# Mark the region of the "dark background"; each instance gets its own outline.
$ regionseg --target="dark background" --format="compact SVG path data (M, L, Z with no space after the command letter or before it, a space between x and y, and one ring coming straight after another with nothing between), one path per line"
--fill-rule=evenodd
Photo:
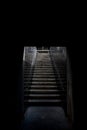
M74 111L74 118L75 116L74 122L75 127L79 129L82 127L83 130L86 124L86 118L85 120L86 114L86 85L85 83L87 79L86 78L86 59L87 46L86 48L87 39L85 40L84 38L86 34L86 23L85 25L86 18L85 11L85 7L82 8L82 2L75 3L73 1L72 3L66 2L65 1L64 5L62 1L61 8L59 4L54 5L55 10L53 9L53 5L48 7L52 8L51 9L47 8L49 12L45 15L43 12L45 8L44 8L42 12L39 9L37 13L36 14L37 7L35 4L36 8L34 11L34 3L32 10L29 5L26 8L26 12L23 6L16 4L18 7L13 8L13 5L10 6L3 4L4 6L2 10L1 11L2 18L1 19L1 28L2 26L1 34L0 43L1 51L0 49L1 55L1 63L0 61L1 69L0 73L1 75L1 83L0 81L1 97L0 108L2 108L0 117L1 121L2 128L0 129L4 129L4 128L13 130L13 129L17 130L17 124L19 124L21 118L21 110L19 115L17 109L21 108L22 107L17 108L18 104L19 100L18 102L19 97L17 95L20 90L17 86L21 86L19 79L22 66L22 61L23 47L28 45L31 46L33 45L36 46L46 45L51 46L51 45L56 46L62 45L67 46L72 68L73 78L73 89ZM23 9L18 8L20 7Z

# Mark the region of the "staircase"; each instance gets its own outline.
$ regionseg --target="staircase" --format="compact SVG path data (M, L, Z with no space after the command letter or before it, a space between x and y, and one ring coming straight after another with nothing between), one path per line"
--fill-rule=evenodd
M59 64L59 69L58 67L59 73L59 79L56 74L55 69L51 60L49 53L49 51L38 51L37 54L35 65L31 74L30 75L29 68L28 64L24 64L24 101L25 109L30 106L60 106L65 107L66 101L66 78L65 76L66 74L64 66L60 61ZM62 81L62 86L61 84Z

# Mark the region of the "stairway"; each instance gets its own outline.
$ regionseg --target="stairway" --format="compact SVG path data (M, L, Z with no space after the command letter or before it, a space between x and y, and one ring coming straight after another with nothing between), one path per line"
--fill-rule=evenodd
M65 86L63 85L67 82L61 80L64 79L65 81L64 76L65 74L64 70L64 65L60 64L61 62L59 64L59 72L60 78L57 78L54 67L49 54L49 51L43 52L45 51L38 51L37 54L36 60L32 73L30 74L29 68L28 64L24 64L24 101L25 109L30 106L60 106L64 107L66 103L66 89L63 87L61 85L61 82L65 83L63 84L62 85Z

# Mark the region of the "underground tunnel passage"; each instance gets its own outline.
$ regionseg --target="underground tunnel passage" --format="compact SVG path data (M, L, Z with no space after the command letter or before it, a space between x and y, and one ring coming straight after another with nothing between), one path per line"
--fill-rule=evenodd
M72 90L72 78L69 60L69 58L67 54L67 48L65 47L47 47L41 46L43 47L24 47L23 61L23 65L24 85L24 119L22 127L23 130L37 130L35 129L42 130L47 130L70 129L72 128L73 116L73 109Z

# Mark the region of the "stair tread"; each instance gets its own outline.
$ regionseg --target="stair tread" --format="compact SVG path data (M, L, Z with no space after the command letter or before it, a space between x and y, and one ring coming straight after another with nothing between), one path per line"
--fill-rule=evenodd
M48 81L44 82L41 80L39 81L32 81L32 83L44 83L42 84L49 83L56 83L56 81ZM30 81L30 83L31 83L31 82Z
M35 73L34 75L32 74L33 75L26 74L25 73L24 78L30 78L28 77L32 78L30 77L35 78L44 78L42 79L47 78L53 78L57 77L66 78L68 76L66 75L60 75L62 74L57 75L53 73L54 74L50 73L51 74L45 73L47 74L41 73L43 74L39 73Z
M53 70L53 67L50 67L49 69L45 67L41 68L34 68L34 70L39 70L37 71L44 70Z
M39 84L37 85L33 85L29 86L32 88L34 87L38 88L36 87L43 88L41 87L48 88L49 87L50 88L55 87L53 88L57 88L57 85L56 84L50 85L49 84L45 85L41 84L42 85Z
M48 68L34 68L34 70L48 70ZM49 68L49 70L53 70L53 68Z
M64 89L61 89L61 87L56 87L58 86L55 87L51 86L53 87L47 86L49 87L45 87L41 86L43 87L35 86L37 87L31 87L33 88L26 86L24 86L25 91L26 90L33 89L38 89L36 90L43 89L47 89L45 90L50 89L56 89L60 91Z
M55 85L56 86L51 86L47 85L49 86L45 85L46 86L39 85L41 86L37 85L39 86L33 85L32 84L30 88L33 89L43 89L41 88L46 89L56 89L59 88Z
M33 89L33 87L31 90L27 89L24 90L24 92L28 93L32 92L31 93L35 92L36 93L53 93L57 92L60 93L65 91L66 90L61 91L63 90L58 90L56 89L57 88L53 89L53 92L51 87L51 90L47 88L48 89L42 89L42 90L38 88L34 89L36 88Z
M34 72L29 75L47 75L45 74L50 75L55 75L57 73L53 72ZM26 72L26 74L30 74L28 73Z
M54 73L54 71L52 70L34 70L34 73Z
M56 86L56 82L26 82L29 84L35 84L40 85L38 84L46 85L44 84L54 85L55 84Z
M35 64L35 67L53 67L53 65L51 64L44 64L38 63L40 64Z
M61 92L62 91L63 92L65 90L58 90L57 88L55 89L32 89L32 88L29 90L23 90L25 91L29 92L27 91L31 92L35 92L33 91L37 92L41 91L40 92L42 91L43 92Z
M56 81L56 79L54 78L32 78L32 81Z
M44 79L45 78L53 78L58 76L50 75L43 75L39 76L41 75L38 75L34 76L36 75L28 76L27 75L23 77L28 79L31 78L39 78L37 79L42 78Z
M26 102L57 102L55 103L60 102L63 100L59 99L49 99L51 100L47 99L49 100L45 99L31 99L23 101Z
M64 95L65 93L65 91L46 91L42 90L44 91L24 91L25 94L59 94Z
M44 76L56 75L53 73L34 73L29 76L33 75L33 76L38 75L43 75L41 76L46 75ZM29 74L28 75L30 74L29 73L27 73L23 75Z
M34 68L39 69L39 68L42 69L48 68L46 69L50 68L49 69L51 68L52 70L53 66L52 65L50 66L36 66L36 64Z
M28 96L59 96L61 94L48 94L50 95L46 94L38 94L40 95L36 94L30 94L32 93L28 94Z

